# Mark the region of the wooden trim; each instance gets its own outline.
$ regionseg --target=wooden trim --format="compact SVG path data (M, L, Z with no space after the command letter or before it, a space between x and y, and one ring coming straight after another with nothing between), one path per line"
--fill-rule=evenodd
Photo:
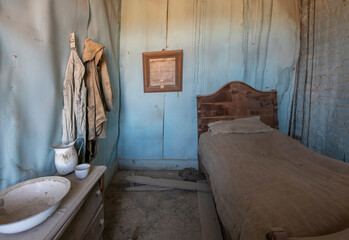
M243 82L237 81L233 81L226 84L214 93L207 95L197 95L197 115L198 137L199 139L200 134L206 132L208 128L207 124L213 122L223 120L230 120L245 117L259 115L264 123L274 128L278 128L277 103L277 90L267 91L261 91L254 88Z

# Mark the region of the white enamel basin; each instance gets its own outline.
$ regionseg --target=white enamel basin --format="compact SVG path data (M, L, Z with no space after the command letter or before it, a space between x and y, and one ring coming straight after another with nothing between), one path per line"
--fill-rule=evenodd
M46 220L58 207L62 199L68 192L70 188L70 181L66 178L55 176L48 177L36 178L15 185L0 192L0 233L10 234L24 231L30 229Z

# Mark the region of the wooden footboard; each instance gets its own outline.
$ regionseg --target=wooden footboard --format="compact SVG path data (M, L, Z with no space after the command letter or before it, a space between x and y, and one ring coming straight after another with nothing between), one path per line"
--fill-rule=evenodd
M320 236L306 237L288 237L285 231L281 228L276 228L272 229L267 233L266 238L268 240L348 240L349 238L349 228L343 230L339 232L327 235Z

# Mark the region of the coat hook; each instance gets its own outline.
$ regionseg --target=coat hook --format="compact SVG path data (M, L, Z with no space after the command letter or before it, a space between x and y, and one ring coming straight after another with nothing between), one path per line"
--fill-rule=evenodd
M69 44L70 42L70 47L71 49L75 49L76 48L75 43L75 32L72 32L70 35Z

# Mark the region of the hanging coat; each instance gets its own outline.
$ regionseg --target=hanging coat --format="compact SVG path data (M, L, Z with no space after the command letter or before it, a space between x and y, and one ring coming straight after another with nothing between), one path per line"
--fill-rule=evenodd
M85 81L88 93L87 100L87 137L88 135L87 150L88 154L86 157L87 162L89 162L96 156L98 149L97 138L106 138L105 123L107 120L106 111L110 111L114 108L112 102L113 98L104 51L105 47L102 45L94 42L88 38L85 41L85 45L82 59L85 65L86 72L85 75Z
M85 81L88 93L87 100L87 126L88 140L95 140L98 138L106 138L105 129L105 123L107 120L106 111L111 111L113 108L112 98L113 99L111 86L107 68L106 60L104 52L105 47L101 44L96 43L88 38L85 41L85 45L82 58L85 65L86 72L85 75Z
M63 127L62 144L68 144L72 142L77 138L79 138L76 143L77 147L80 151L79 159L81 160L85 159L84 155L86 146L86 92L85 81L84 83L83 78L85 71L84 66L77 53L75 46L75 35L76 34L72 33L70 39L70 44L71 50L70 55L67 66L65 75L63 91L64 105L62 115L62 123Z

